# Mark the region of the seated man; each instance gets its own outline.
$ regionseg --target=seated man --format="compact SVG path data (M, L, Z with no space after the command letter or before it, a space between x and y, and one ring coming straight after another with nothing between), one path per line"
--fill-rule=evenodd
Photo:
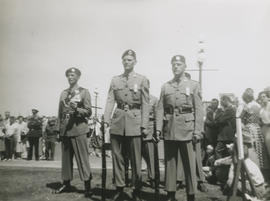
M250 184L247 179L246 182L246 189L245 196L247 200L262 200L265 193L264 178L258 166L249 158L248 153L250 146L251 148L252 142L250 136L244 135L243 134L244 152L244 157L245 157L244 161L246 165L246 170L249 175L251 180L254 185L257 196L257 198L253 198L252 196L252 192ZM229 190L230 191L232 187L233 181L235 174L234 168L236 165L236 160L234 160L230 167L226 188L225 190ZM239 178L238 186L238 190L242 193L241 178Z

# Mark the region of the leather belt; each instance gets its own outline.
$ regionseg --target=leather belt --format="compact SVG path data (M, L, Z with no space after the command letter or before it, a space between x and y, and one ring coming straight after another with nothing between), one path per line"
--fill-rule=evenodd
M137 109L141 109L141 105L139 104L135 104L121 103L117 103L117 108L123 110L127 111L128 110Z
M173 107L175 108L171 107L166 107L164 111L165 111L166 114L172 114L176 113L177 114L182 114L193 113L194 111L192 107Z

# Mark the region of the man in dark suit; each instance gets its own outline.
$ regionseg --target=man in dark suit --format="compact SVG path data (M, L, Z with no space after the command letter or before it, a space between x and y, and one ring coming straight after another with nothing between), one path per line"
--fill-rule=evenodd
M75 68L69 68L66 72L66 76L68 80L70 87L62 92L60 97L58 118L60 137L62 141L62 173L63 185L55 193L69 192L71 189L70 182L73 178L73 156L75 155L76 160L81 181L84 181L85 187L85 197L91 197L90 188L90 184L92 177L89 160L88 148L87 139L87 134L89 131L86 118L90 117L92 113L91 106L91 99L89 91L85 88L79 87L77 83L80 77L81 73L79 69Z
M214 147L216 146L217 142L218 129L218 125L215 123L215 119L222 113L222 111L219 107L218 109L219 103L218 99L212 99L211 104L207 109L207 111L205 123L205 146L206 146L210 144Z
M217 144L215 150L215 158L218 159L223 158L230 155L229 151L226 146L227 144L231 144L234 140L234 138L236 130L236 121L235 119L236 111L232 104L232 101L230 97L226 95L225 95L221 97L221 105L223 108L223 113L216 117L215 124L217 124L218 128ZM215 172L217 179L221 185L221 188L225 185L227 180L229 168L229 166L219 166L215 171Z
M39 159L39 139L42 135L42 121L38 114L39 111L35 108L31 110L33 115L29 118L28 125L29 131L27 135L28 140L30 145L28 155L28 160L32 160L32 156L33 148L35 149L35 160L38 161Z
M235 118L236 111L232 104L232 99L228 96L225 95L221 97L221 104L223 108L223 113L216 117L215 123L218 127L217 145L216 148L216 156L217 158L221 158L225 157L230 154L227 151L226 144L229 144L233 142L236 129L236 125Z

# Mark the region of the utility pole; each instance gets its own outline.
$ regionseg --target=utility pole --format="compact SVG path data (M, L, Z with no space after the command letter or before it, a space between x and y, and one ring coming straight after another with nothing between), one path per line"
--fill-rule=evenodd
M201 94L203 90L202 87L202 72L205 71L218 71L218 69L207 69L203 68L203 66L205 59L205 50L204 45L205 45L204 41L202 37L201 36L198 42L198 46L199 46L198 50L197 54L198 52L198 60L197 58L198 69L188 69L185 71L199 71L199 82L201 90Z
M202 67L204 63L205 57L204 42L202 38L199 41L198 59L197 61L199 69L199 81L201 89L202 89Z
M95 112L94 115L96 120L97 116L97 104L98 92L96 87L94 91L95 97L95 103L94 110L95 108Z

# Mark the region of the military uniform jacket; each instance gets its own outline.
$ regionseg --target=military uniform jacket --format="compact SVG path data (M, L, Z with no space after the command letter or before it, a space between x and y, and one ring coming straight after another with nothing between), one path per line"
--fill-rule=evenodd
M59 103L58 122L58 127L61 136L69 136L69 137L82 135L88 133L89 131L86 118L91 116L92 112L91 107L91 99L90 94L88 90L81 87L78 87L72 90L68 89L64 90L61 94ZM76 111L73 110L70 106L70 102L76 102L78 107Z
M174 80L169 81L162 86L160 98L157 109L157 130L162 131L164 136L164 140L185 141L191 140L194 134L201 136L201 133L203 125L203 110L202 103L200 95L200 88L198 82L193 81L186 78L182 78L179 84ZM182 112L187 110L190 112Z
M155 125L156 127L156 110L158 103L158 99L155 97L151 95L150 94L149 107L149 122L147 130L148 134L146 138L143 138L144 141L148 141L153 139L153 135L155 130L154 127Z
M28 122L27 127L28 125L29 131L27 134L28 137L41 137L42 135L42 121L40 117L38 116L33 115L29 118Z
M149 114L148 106L149 102L149 82L147 78L141 75L131 71L127 78L124 74L117 76L113 77L111 82L105 109L104 117L104 121L110 125L110 133L115 135L136 136L141 136L141 128L147 128L148 124ZM112 113L116 103L117 106L114 111L113 116ZM126 109L122 108L125 107Z
M55 125L47 125L44 133L44 137L47 142L56 142L58 138L57 129Z

